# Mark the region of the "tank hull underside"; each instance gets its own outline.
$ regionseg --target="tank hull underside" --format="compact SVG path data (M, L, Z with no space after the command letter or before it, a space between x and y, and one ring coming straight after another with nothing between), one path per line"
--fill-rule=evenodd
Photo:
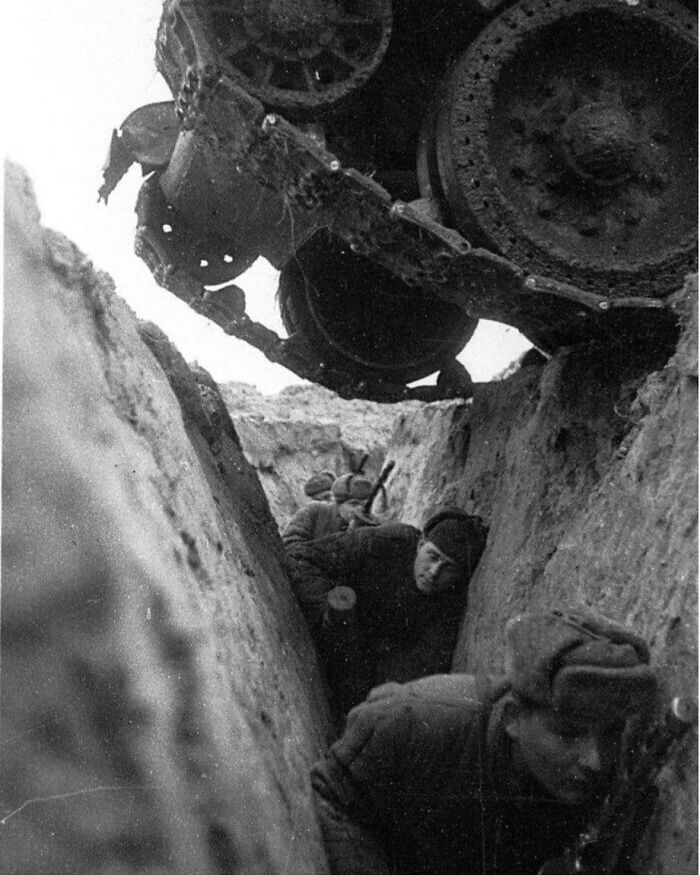
M387 175L364 173L347 162L353 151L331 150L337 140L320 134L317 126L305 119L290 121L282 112L263 104L223 69L208 26L194 0L170 0L165 5L157 42L157 65L173 93L174 126L165 105L160 105L161 151L144 149L139 119L123 126L101 194L106 198L131 160L154 173L145 183L138 208L137 252L147 263L157 281L230 334L243 339L300 376L334 389L342 396L394 401L412 397L442 397L466 392L448 380L431 392L406 386L420 367L385 364L363 366L362 354L335 357L320 353L308 331L298 329L285 339L247 317L243 292L234 285L218 290L209 287L233 280L260 254L282 270L321 235L334 239L349 258L367 259L403 288L401 307L431 296L447 308L445 319L454 324L451 308L464 317L460 332L465 344L480 317L513 325L544 352L594 338L615 342L665 343L674 333L676 319L666 302L669 285L646 282L587 288L557 276L540 274L486 248L472 245L460 231L448 226L428 196L401 199L377 181ZM678 287L694 258L687 245L669 269ZM459 348L459 338L452 337L425 366L446 366ZM146 106L142 128L154 126ZM327 348L332 354L335 341L330 335ZM382 282L377 280L376 295L382 295ZM362 305L371 308L371 296Z

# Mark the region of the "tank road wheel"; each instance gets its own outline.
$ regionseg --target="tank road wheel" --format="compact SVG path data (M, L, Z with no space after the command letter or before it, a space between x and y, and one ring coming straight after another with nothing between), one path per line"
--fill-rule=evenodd
M144 259L160 284L175 270L183 271L203 285L216 285L230 282L250 267L257 255L246 246L238 247L233 239L212 234L207 235L202 226L187 220L187 216L167 202L160 184L161 173L154 173L142 183L136 205L137 221L136 244L137 254Z
M224 72L268 106L292 113L316 111L336 103L367 80L380 63L389 43L392 21L391 0L227 0L215 0L207 6L207 14L215 34L217 50Z
M373 262L352 252L346 243L322 231L301 247L280 275L279 298L282 319L289 334L300 333L319 362L354 373L361 379L379 378L389 382L406 383L422 378L452 364L455 355L464 347L474 331L477 321L468 317L461 308L405 285L401 280Z
M636 4L614 0L533 0L516 4L496 18L458 60L440 96L432 145L434 155L422 157L424 186L435 188L436 171L455 226L472 242L498 252L533 273L550 276L602 294L661 296L681 286L683 275L694 267L697 239L697 21L682 7L666 0L641 0Z

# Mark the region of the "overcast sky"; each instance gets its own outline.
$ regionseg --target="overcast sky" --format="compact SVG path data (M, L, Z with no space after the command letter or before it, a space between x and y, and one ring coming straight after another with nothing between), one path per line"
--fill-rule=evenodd
M266 394L300 380L286 369L268 362L263 355L241 341L225 336L217 326L193 313L188 307L157 286L145 265L133 253L134 207L141 180L139 168L133 167L110 197L108 208L96 199L111 133L135 107L172 97L154 65L154 41L161 8L159 0L59 0L20 0L3 13L4 49L3 103L6 110L2 128L5 155L26 167L33 180L44 224L65 233L115 280L117 291L140 316L158 323L189 361L197 360L219 381L235 380L252 383ZM484 321L460 358L477 381L488 380L530 345L513 328ZM245 290L249 314L280 333L284 333L274 302L277 273L262 259L238 282Z

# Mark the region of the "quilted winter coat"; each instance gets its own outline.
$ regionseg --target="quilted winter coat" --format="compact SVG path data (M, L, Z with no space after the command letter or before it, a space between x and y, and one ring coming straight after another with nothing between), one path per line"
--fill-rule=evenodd
M424 594L415 587L413 565L420 537L419 529L403 523L364 528L314 541L289 545L287 550L292 586L324 661L331 670L330 683L340 694L340 707L345 710L363 699L372 687L387 681L403 682L416 678L449 670L466 599L468 580L447 592L431 595ZM342 652L338 653L333 633L323 629L327 593L338 584L351 587L357 595L354 635L351 641L342 643Z
M332 875L535 875L545 861L560 856L563 848L574 840L592 813L581 806L566 806L551 797L516 766L511 740L502 726L502 698L508 688L506 680L454 674L424 678L404 685L386 684L372 691L367 700L350 712L344 733L312 770L312 786Z

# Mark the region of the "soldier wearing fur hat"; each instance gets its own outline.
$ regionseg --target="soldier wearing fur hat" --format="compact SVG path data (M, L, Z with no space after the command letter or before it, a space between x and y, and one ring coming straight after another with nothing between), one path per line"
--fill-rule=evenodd
M403 685L387 684L372 691L368 699L350 713L344 734L311 772L317 808L333 875L417 875L421 873L503 875L534 875L584 828L611 784L625 729L655 710L657 686L646 643L631 630L598 616L549 612L519 615L507 625L506 676L499 678L457 674L429 677ZM614 875L631 871L624 861Z
M281 537L285 547L296 543L315 540L326 536L343 532L356 523L356 511L362 507L372 491L374 483L362 475L349 473L341 476L330 483L331 501L314 500L298 510L283 529ZM365 526L372 521L365 521Z
M321 501L330 502L332 499L332 488L336 478L332 472L328 471L324 471L314 474L304 483L304 494L314 501Z
M312 542L292 544L287 547L292 585L325 664L336 703L342 714L363 698L373 686L390 680L402 682L449 669L470 579L484 548L487 531L480 518L453 507L429 518L422 533L411 525L391 524L364 528Z

